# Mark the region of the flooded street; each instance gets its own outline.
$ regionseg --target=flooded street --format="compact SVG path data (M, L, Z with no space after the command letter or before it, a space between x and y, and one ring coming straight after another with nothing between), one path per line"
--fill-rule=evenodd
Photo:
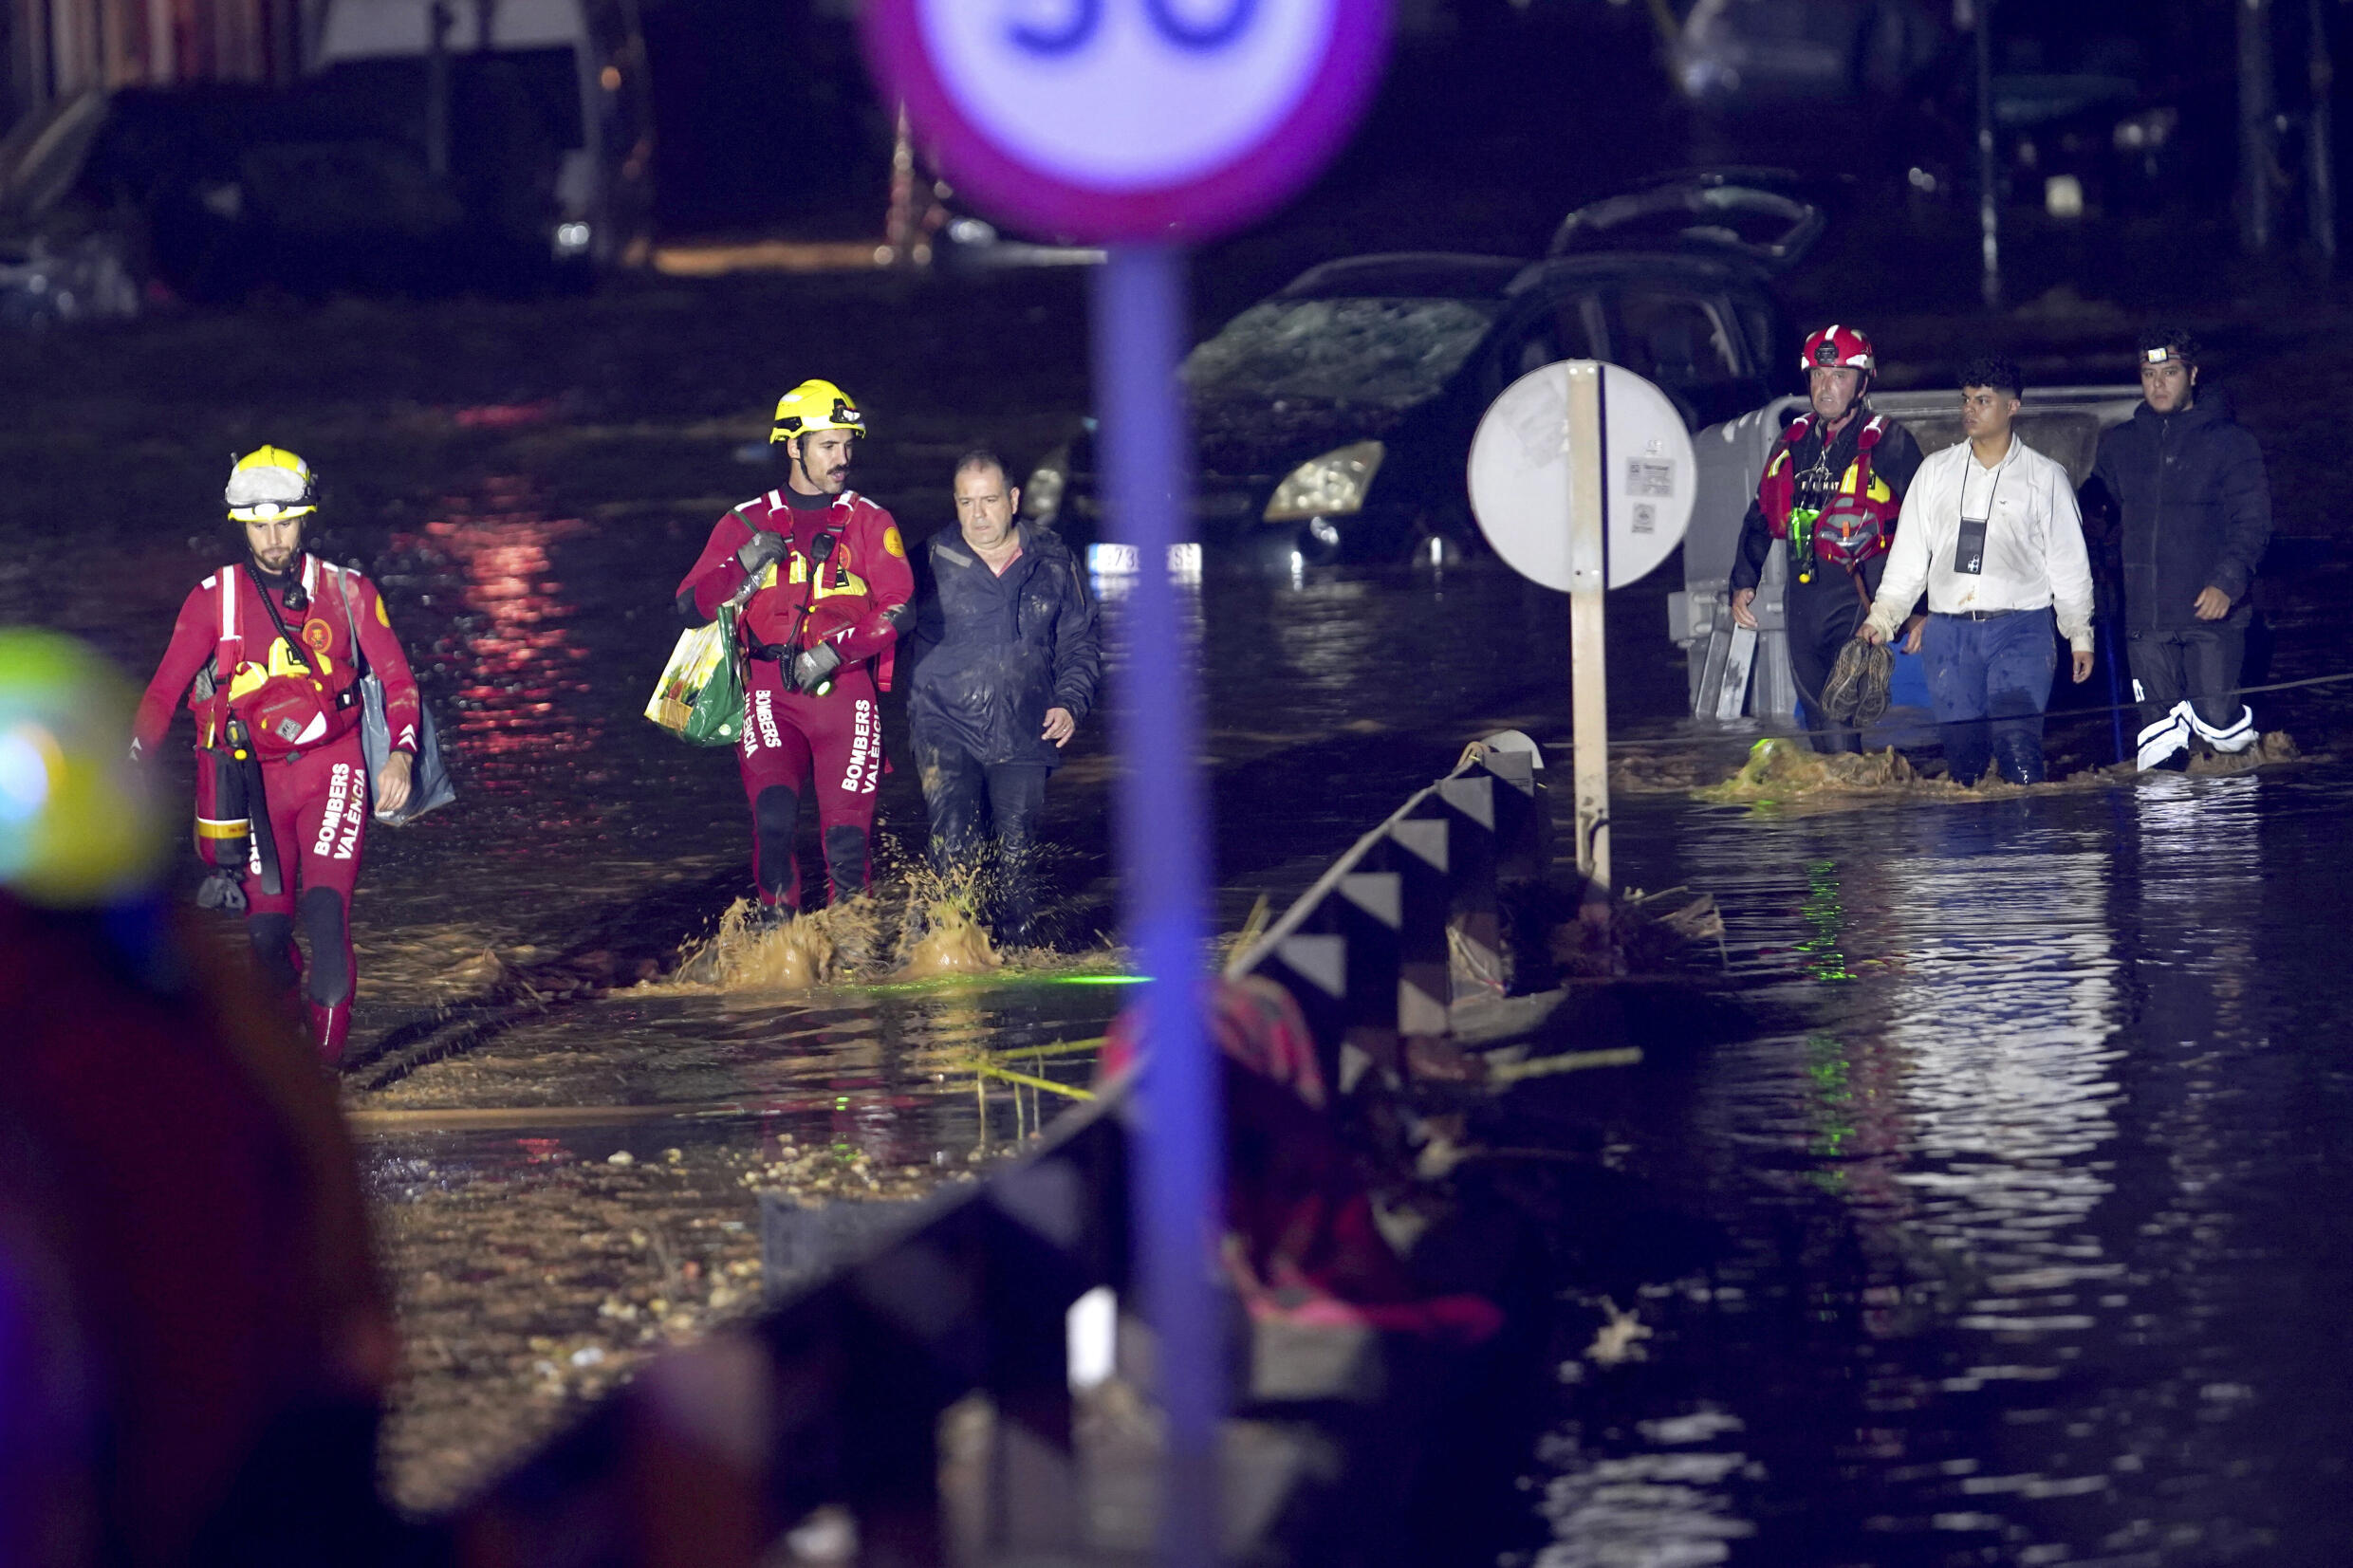
M1712 888L1724 906L1732 966L1780 1028L1707 1051L1673 1081L1620 1090L1604 1114L1609 1158L1693 1225L1681 1267L1639 1282L1646 1359L1604 1369L1579 1356L1600 1311L1589 1300L1561 1335L1564 1379L1533 1474L1550 1539L1531 1559L1551 1566L1732 1561L1817 1564L2329 1562L2342 1550L2353 1377L2343 1356L2353 1084L2342 1049L2344 781L2320 768L2256 779L2168 782L2078 798L1771 821L1645 809L1624 834L1645 876Z
M989 440L1024 467L1085 412L1079 283L1027 276L954 286L879 280L656 288L523 310L290 307L0 345L0 375L35 412L12 433L0 616L83 632L143 677L190 583L221 561L215 453L269 437L320 459L332 550L379 581L459 763L460 803L406 831L374 829L355 912L361 987L345 1089L407 1337L407 1372L385 1442L389 1488L413 1509L457 1498L662 1346L757 1304L760 1190L816 1203L915 1198L1018 1150L1092 1075L1090 1045L1123 1002L1104 725L1089 720L1047 798L1057 946L981 975L894 980L898 923L923 839L920 798L905 767L882 784L883 912L853 984L793 993L680 980L678 959L749 887L746 816L732 757L683 747L639 716L677 630L668 598L717 513L779 477L738 454L765 432L764 400L806 368L854 380L879 429L853 478L919 540L944 523L954 455ZM2353 1280L2353 1084L2344 1056L2347 686L2255 700L2308 758L2244 778L2104 783L1945 803L1892 792L1748 809L1692 798L1739 766L1742 741L1695 740L1677 723L1685 673L1663 630L1674 567L1611 600L1612 701L1624 734L1616 852L1623 885L1707 891L1721 904L1737 1029L1631 1068L1516 1091L1496 1109L1492 1142L1550 1150L1608 1173L1642 1233L1575 1278L1542 1332L1549 1375L1516 1419L1496 1501L1468 1533L1547 1566L2330 1562L2346 1526L2353 1379L2341 1350ZM1565 742L1566 604L1488 563L1253 575L1214 563L1185 597L1205 670L1219 932L1236 932L1262 895L1279 908L1472 738L1510 726ZM2282 476L2283 527L2310 546L2265 590L2274 681L2338 673L2344 579L2308 454ZM2108 719L2054 718L2052 752L2068 772L2110 762ZM2332 381L2265 386L2265 415L2310 421ZM152 373L232 354L237 397ZM1631 1311L1622 1357L1589 1355L1603 1325ZM172 789L186 787L184 729L166 750ZM885 737L905 757L904 706L890 699ZM1102 580L1114 659L1121 583Z

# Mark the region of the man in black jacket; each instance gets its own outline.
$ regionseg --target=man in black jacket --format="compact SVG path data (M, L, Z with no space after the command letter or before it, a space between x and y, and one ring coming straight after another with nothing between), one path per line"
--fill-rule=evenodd
M943 871L974 867L992 826L1001 860L995 898L997 935L1010 946L1035 945L1034 824L1049 772L1094 703L1102 668L1096 607L1077 560L1058 536L1016 522L1020 495L1000 457L981 450L960 460L953 481L959 528L936 532L919 554L909 705L915 750L930 818L932 855Z
M2186 766L2193 736L2222 753L2245 750L2257 737L2251 711L2237 696L2251 610L2249 588L2271 531L2270 501L2263 458L2253 436L2234 421L2226 397L2198 386L2197 350L2186 331L2166 327L2140 339L2140 373L2145 399L2130 420L2104 434L2086 498L2110 501L2121 512L2122 581L2131 673L2140 712L2139 766L2143 769Z

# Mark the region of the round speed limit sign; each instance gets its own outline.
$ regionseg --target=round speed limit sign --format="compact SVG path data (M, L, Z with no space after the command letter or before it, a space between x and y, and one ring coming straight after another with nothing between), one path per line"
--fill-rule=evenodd
M901 100L945 171L985 209L1033 230L1101 243L1199 236L1243 225L1300 189L1339 147L1375 87L1387 39L1387 0L866 0L866 39L883 86Z

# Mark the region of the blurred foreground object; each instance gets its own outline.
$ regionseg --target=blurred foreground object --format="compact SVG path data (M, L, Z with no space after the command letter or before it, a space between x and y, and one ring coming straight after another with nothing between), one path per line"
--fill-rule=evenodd
M163 839L145 773L123 756L120 738L129 726L133 697L125 680L96 653L73 638L30 629L0 629L0 885L28 902L49 907L90 908L134 895L146 886L158 865Z
M0 1562L33 1565L386 1562L398 1529L374 1493L374 1430L394 1348L349 1147L319 1075L232 966L207 966L227 980L194 981L189 946L152 887L162 838L120 744L132 705L122 679L81 643L49 633L0 632Z

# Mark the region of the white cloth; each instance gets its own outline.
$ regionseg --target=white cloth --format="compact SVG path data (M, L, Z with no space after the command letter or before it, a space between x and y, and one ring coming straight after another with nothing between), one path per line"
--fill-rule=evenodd
M2008 453L1991 469L1979 463L1967 440L1926 456L1909 487L1869 622L1890 640L1925 588L1932 613L2054 608L2058 628L2076 652L2092 649L2093 586L2075 492L2064 466L2029 448L2013 434ZM1987 519L1982 573L1966 575L1954 568L1963 515Z

